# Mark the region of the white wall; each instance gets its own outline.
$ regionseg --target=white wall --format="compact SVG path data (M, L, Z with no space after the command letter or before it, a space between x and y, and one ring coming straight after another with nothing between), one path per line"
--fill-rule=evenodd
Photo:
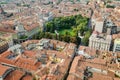
M99 31L97 32L102 33L103 29L103 24L105 23L101 22L96 22L95 25L95 31Z
M0 75L0 80L4 80L3 79Z

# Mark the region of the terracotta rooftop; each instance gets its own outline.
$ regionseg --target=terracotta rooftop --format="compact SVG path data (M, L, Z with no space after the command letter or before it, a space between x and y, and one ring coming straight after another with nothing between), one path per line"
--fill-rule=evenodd
M115 78L112 80L120 80L119 78Z
M76 70L78 66L79 60L80 60L84 57L82 56L78 56L77 58L76 56L73 62L69 73L76 73Z
M25 25L24 28L28 31L29 31L37 27L39 27L39 24L38 23L34 23L30 25Z
M11 29L1 28L0 26L0 32L4 32L13 33L17 33L13 30Z
M24 73L18 70L15 70L13 71L9 74L6 76L4 80L19 80L23 77Z
M4 58L0 58L0 63L4 63L13 65L14 63L14 62L8 59Z
M0 64L0 76L3 76L7 71L8 69L9 71L10 67L4 66Z
M62 52L51 50L47 50L47 54L50 56L52 56L54 54L57 56L55 57L64 58L66 57L65 54L60 53Z
M29 51L25 50L23 54L27 57L32 58L34 58L36 55L36 53L32 51Z
M14 24L14 22L9 20L4 21L0 22L3 24L7 24L13 26Z
M74 52L74 48L75 50L76 45L71 43L70 44L63 42L55 40L51 40L50 38L50 43L54 43L54 44L59 46L66 47L61 51L48 49L46 50L47 49L37 50L38 49L32 50L24 50L23 54L19 55L13 60L11 60L7 59L7 56L13 54L11 51L6 51L5 53L1 54L1 58L0 59L1 63L5 63L10 64L19 68L21 68L28 71L32 71L34 72L38 70L39 71L41 71L37 73L41 76L42 76L46 75L46 79L53 80L55 80L59 78L59 77L62 78L63 78L65 74L67 69L68 69L68 66L71 60L71 58L67 55L72 55ZM23 43L22 42L22 46L26 47L28 45L33 43L35 44L39 43L40 40L29 40L27 41ZM39 58L43 55L41 54L45 54L46 55L45 59L46 61L46 65L42 64L42 60L41 62L36 59L37 56ZM46 70L47 72L49 68L50 70L49 76L48 73L46 73ZM57 71L59 71L60 72L58 76L56 72ZM23 77L23 79L28 79L25 77ZM55 59L57 59L57 60L54 64ZM47 67L48 69L45 69L45 67ZM29 77L31 78L30 75ZM44 40L43 38L42 40ZM42 66L46 66L44 67Z
M13 65L15 61L20 55L16 56L15 58L11 58L10 60L9 56L13 54L15 54L8 50L6 51L1 54L0 55L0 61L1 63L5 63Z
M92 56L96 55L96 50L94 49L92 49L86 46L80 46L78 50L82 50L86 53Z
M120 38L120 33L116 34L114 34L112 35L112 39L115 40L116 38Z
M90 60L88 59L87 58L86 62L94 63L104 65L106 65L106 60L97 58L95 58Z
M52 43L56 45L56 46L59 45L61 46L65 46L65 43L63 42L61 42L57 40L50 40L50 43Z
M40 41L38 40L28 40L24 42L22 43L21 43L23 47L25 47L29 45L30 44L34 43L38 43Z
M24 69L36 71L41 65L41 63L36 61L36 60L31 59L27 58L23 58L21 57L17 59L14 64L15 65L21 68L25 68Z
M49 75L45 75L39 80L48 80L46 79L51 80L57 80L56 76L55 76L51 74L47 74Z
M10 51L5 51L4 53L0 54L0 57L5 58L9 55L13 53Z
M112 77L103 75L98 73L93 73L93 77L88 80L97 80L95 79L100 80L113 80Z
M25 75L21 80L33 80L33 77L29 75Z
M79 80L83 77L84 73L83 75L85 69L86 69L87 66L89 66L89 67L98 69L105 70L107 69L106 62L105 60L97 58L91 59L86 59L81 55L76 57L75 58L73 62L70 70L68 79L66 80L69 80L71 78L74 80ZM95 80L95 78L91 79L94 80ZM76 77L76 75L77 75L77 76ZM79 77L78 78L78 76L79 76Z
M67 79L68 80L76 80L75 76L74 75L70 75L70 73ZM82 80L82 79L81 78L81 80Z

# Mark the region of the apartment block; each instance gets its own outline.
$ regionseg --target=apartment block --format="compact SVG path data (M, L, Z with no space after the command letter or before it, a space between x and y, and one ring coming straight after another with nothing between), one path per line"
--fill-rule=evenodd
M13 45L13 42L12 35L7 33L0 33L0 54L7 50L7 49Z
M120 38L118 38L114 40L114 43L113 52L120 52Z
M93 32L94 33L90 36L89 41L89 47L92 48L99 50L102 50L109 51L110 49L112 39L111 35L108 35L100 34Z

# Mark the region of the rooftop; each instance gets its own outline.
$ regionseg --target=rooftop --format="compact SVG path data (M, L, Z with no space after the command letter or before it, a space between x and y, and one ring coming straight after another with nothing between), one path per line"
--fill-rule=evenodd
M5 66L4 66L0 64L0 76L2 76L10 69L12 68Z
M35 71L40 68L41 64L41 63L35 60L24 58L21 57L17 59L14 64L15 65L19 67L24 69L29 70Z
M15 70L13 71L6 76L4 80L19 80L23 77L24 73L24 72L17 70Z
M86 76L88 76L87 73L85 74L85 70L86 71L90 72L88 73L92 73L92 76L91 77L87 77L88 79L89 80L96 80L96 77L99 80L105 79L106 80L115 80L112 78L117 78L114 75L116 74L115 71L119 70L118 63L117 63L112 60L117 58L116 57L112 55L114 54L113 52L103 51L99 51L93 50L88 47L82 46L81 47L80 45L79 50L84 50L84 51L92 54L93 55L92 53L94 52L94 57L89 59L89 58L84 57L83 55L79 55L74 58L72 65L69 72L68 79L66 80L81 80ZM110 72L111 72L113 71L113 72L111 75Z
M25 75L21 80L33 80L33 77L29 75Z
M116 38L118 39L115 39L115 43L118 44L120 44L120 38Z

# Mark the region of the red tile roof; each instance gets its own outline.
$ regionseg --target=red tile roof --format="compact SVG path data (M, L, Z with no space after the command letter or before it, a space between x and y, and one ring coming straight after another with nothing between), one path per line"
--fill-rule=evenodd
M29 75L25 75L22 79L23 80L33 80L33 77Z
M112 77L100 74L101 73L93 73L93 77L88 80L113 80Z
M14 54L12 52L8 50L8 51L3 52L5 53L0 54L0 61L1 63L5 63L13 65L14 64L14 60L11 60L7 58L9 55Z
M89 62L97 64L106 65L106 60L97 58L95 58L90 60L88 59L87 58L86 62Z
M69 75L67 79L68 80L76 80L74 75Z
M0 57L5 58L9 55L13 53L10 51L5 51L4 53L0 54Z
M14 25L14 21L11 21L8 20L0 22L3 24L7 24L13 26Z
M116 38L120 38L120 33L116 34L114 34L112 35L112 39L115 40Z
M88 54L93 56L94 55L96 54L96 50L94 49L92 49L86 46L80 46L78 50L84 50L84 52Z
M0 63L4 63L13 65L14 63L14 62L8 59L4 58L0 58Z
M52 74L47 74L49 75L45 75L39 80L58 80L56 76Z
M20 80L24 74L24 72L18 70L14 70L16 71L13 71L9 74L6 76L4 80Z
M37 27L39 27L39 24L38 23L34 23L30 25L25 25L24 28L28 31L32 30Z
M120 80L120 78L115 78L112 80Z
M13 33L17 33L15 31L11 29L3 28L0 27L0 32L4 32Z
M34 43L38 43L40 41L38 40L28 40L24 42L23 41L22 46L25 47L30 44Z
M78 66L79 60L83 58L83 56L78 56L77 58L76 56L73 62L69 73L75 73Z
M15 65L21 68L25 68L24 69L36 71L41 65L41 63L36 61L36 60L25 58L20 57L20 58L17 59L14 64Z
M25 50L23 54L28 57L31 58L35 57L36 53L32 51L29 51Z
M4 66L0 64L0 76L3 76L6 72L6 71L10 69L10 67Z

